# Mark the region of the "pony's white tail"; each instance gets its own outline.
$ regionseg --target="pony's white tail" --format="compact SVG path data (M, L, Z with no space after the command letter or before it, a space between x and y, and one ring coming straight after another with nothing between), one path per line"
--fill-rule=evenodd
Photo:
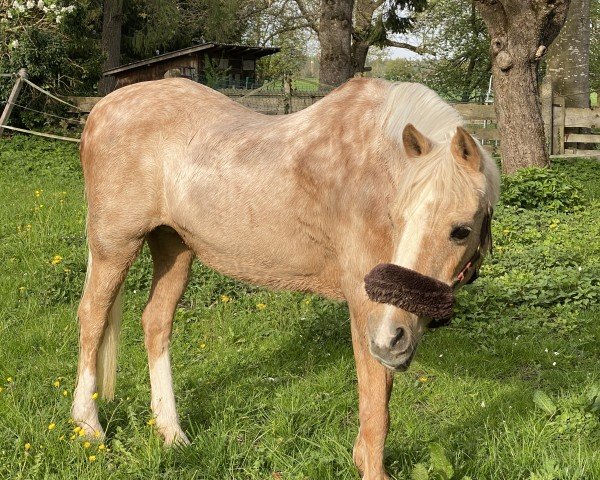
M121 286L108 316L107 324L97 355L96 380L98 393L104 398L111 401L114 397L116 378L118 346L122 320L122 304L123 286ZM87 287L88 280L92 267L93 269L91 252L88 252L88 264L85 283Z

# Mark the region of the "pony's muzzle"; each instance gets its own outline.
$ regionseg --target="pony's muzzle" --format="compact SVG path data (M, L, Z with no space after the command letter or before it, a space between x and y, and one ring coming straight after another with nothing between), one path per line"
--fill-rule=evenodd
M396 329L395 335L389 338L385 345L381 345L372 339L370 343L370 352L373 357L386 367L395 371L403 371L407 369L415 353L415 349L410 337L409 329L401 326Z

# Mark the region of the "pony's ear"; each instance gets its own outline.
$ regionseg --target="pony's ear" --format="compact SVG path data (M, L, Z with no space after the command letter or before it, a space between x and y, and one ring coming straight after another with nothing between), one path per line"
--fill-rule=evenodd
M432 143L411 124L409 123L404 128L402 136L403 145L406 153L409 157L417 157L429 153L432 148Z
M481 163L481 156L480 151L475 141L472 137L466 130L459 126L451 141L451 152L455 159L470 167L474 170L479 171Z

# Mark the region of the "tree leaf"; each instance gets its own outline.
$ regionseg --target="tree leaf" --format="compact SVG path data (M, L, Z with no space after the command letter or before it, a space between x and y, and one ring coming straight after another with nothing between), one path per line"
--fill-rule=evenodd
M548 415L552 416L556 414L557 410L556 406L549 396L540 390L535 390L533 397L534 404L545 411Z
M454 470L452 465L446 456L445 452L443 448L440 444L436 443L429 444L430 455L430 459L433 469L435 473L443 475L443 479L444 478L448 480L452 478L454 474Z
M414 480L429 480L429 476L427 467L423 464L421 463L417 463L413 468L411 475L411 479Z

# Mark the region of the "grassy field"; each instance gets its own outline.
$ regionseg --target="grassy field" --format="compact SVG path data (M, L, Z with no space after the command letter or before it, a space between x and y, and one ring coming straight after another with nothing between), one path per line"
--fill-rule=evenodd
M146 251L134 266L127 281L124 324L115 402L100 402L101 420L108 430L105 444L88 444L79 439L69 418L76 369L77 347L76 307L85 271L84 205L76 147L20 137L0 142L0 479L358 479L350 458L357 427L357 394L346 306L309 295L274 293L228 280L195 264L193 280L176 315L172 351L176 394L183 426L193 444L183 449L165 449L154 435L149 407L149 384L140 318L150 282L150 262ZM600 479L600 241L600 165L591 161L575 160L556 163L551 173L511 184L493 227L497 248L478 281L461 292L453 326L427 333L409 372L397 375L391 402L391 432L387 442L386 463L393 478L547 479ZM562 172L583 184L576 190L553 172ZM540 205L518 205L534 196Z

